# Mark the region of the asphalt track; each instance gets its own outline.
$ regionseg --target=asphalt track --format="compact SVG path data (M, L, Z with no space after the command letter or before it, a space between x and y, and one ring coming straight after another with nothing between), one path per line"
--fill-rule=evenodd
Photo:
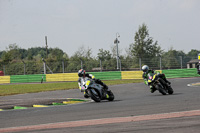
M147 86L142 83L117 85L109 86L115 95L115 101L111 102L103 101L100 103L91 102L74 105L67 105L44 108L35 108L23 110L0 111L0 132L4 132L45 133L61 133L65 132L76 133L120 133L124 132L129 133L151 133L156 132L169 133L177 133L200 132L200 103L199 105L200 97L200 87L189 87L188 84L193 83L200 82L200 78L185 78L183 79L171 79L172 85L175 92L173 95L168 95L164 96L157 92L151 94ZM58 98L56 99L71 98L83 98L83 94L77 89L72 90L45 92L28 94L0 97L0 101L15 100L45 99Z

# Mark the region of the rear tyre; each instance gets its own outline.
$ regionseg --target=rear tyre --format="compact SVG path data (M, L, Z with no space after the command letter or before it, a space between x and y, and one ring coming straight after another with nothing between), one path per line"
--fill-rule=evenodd
M111 101L115 100L114 99L114 94L110 91L107 92L107 93L109 96L108 100Z
M169 95L173 94L174 91L173 90L171 86L169 86L168 89L168 94L171 94Z

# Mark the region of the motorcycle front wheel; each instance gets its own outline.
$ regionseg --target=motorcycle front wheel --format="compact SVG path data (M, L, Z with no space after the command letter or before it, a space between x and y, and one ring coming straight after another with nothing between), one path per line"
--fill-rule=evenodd
M98 93L95 89L91 88L93 89L90 89L88 90L91 98L93 100L96 102L100 102L101 100L101 99Z
M158 85L157 83L156 88L162 95L166 95L167 93L167 92L159 83Z

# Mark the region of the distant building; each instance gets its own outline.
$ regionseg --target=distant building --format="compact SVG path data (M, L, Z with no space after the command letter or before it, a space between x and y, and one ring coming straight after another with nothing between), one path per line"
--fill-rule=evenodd
M197 65L199 61L198 59L192 59L194 60L189 60L191 61L187 62L187 68L196 68Z

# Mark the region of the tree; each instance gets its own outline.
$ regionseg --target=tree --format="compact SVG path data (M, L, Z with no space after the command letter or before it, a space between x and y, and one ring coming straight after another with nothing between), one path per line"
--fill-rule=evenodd
M2 55L2 59L4 64L8 64L11 60L12 62L12 58L10 53L6 52L5 51Z
M19 50L20 48L15 44L10 44L7 49L8 50L7 53L11 56L11 60L20 60L21 58L21 54Z
M131 57L133 61L130 65L134 67L140 67L140 65L144 65L145 64L150 66L151 67L158 67L159 62L159 58L161 55L163 51L159 45L158 47L158 42L156 41L154 42L152 37L149 36L149 32L147 26L144 24L141 25L143 26L139 26L139 28L137 32L135 33L134 42L135 43L130 44L129 47L129 52L127 53L132 54L129 56L129 60L130 58Z
M105 69L110 69L111 70L115 68L114 66L116 66L116 58L113 58L112 55L109 50L107 50L99 49L99 53L97 55L98 60L100 61L101 59L102 67ZM100 64L99 65L100 67Z
M87 70L93 70L91 69L97 66L97 61L93 58L92 57L92 49L88 47L86 50L84 46L81 46L75 53L74 55L70 57L67 70L70 71L78 71L82 67Z
M92 58L92 49L88 47L87 49L83 46L79 47L78 49L73 56L76 56L80 58L81 60L86 59L88 60Z
M195 59L199 56L197 55L200 54L200 51L198 50L193 49L189 52L188 52L187 56L191 58L191 59Z
M0 60L5 52L6 54L6 51L0 51Z
M48 58L52 58L58 61L62 61L63 60L63 56L64 54L63 50L62 50L58 48L51 48L50 47L49 52Z
M133 57L140 58L147 58L151 57L160 56L163 50L162 51L160 46L158 46L158 44L157 40L154 44L153 39L152 37L149 37L148 29L146 25L144 24L141 25L143 26L139 26L139 28L137 32L136 33L135 32L134 43L129 45L129 49L131 54L132 54Z
M99 53L97 53L97 57L98 59L103 61L108 60L112 59L111 58L111 54L110 51L101 49L99 49Z
M181 65L179 64L181 63L180 60L181 60L180 57L185 54L184 53L183 51L177 51L172 48L174 47L171 47L169 51L168 49L168 52L166 52L162 55L163 67L167 67L168 69L175 68L180 68Z

